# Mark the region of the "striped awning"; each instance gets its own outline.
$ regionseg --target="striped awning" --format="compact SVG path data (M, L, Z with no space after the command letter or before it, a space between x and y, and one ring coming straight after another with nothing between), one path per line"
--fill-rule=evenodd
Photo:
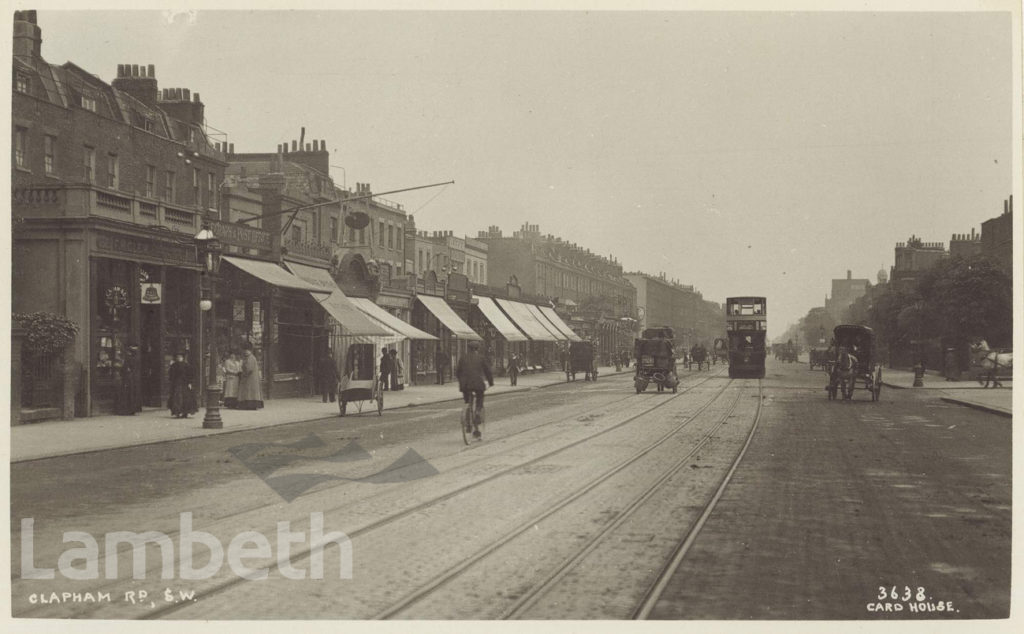
M438 338L417 328L403 321L385 310L367 298L350 298L357 308L368 316L386 327L395 334L403 338L422 340L437 340Z
M356 336L392 336L392 332L364 315L343 292L334 281L327 270L286 261L285 265L300 279L317 288L317 292L310 292L311 296L324 308L326 312L340 324L344 334Z
M483 315L502 336L509 342L523 341L527 341L528 337L521 332L505 315L497 305L492 298L484 296L474 296L478 307Z
M531 340L540 341L558 341L562 339L551 334L533 315L523 303L499 298L495 298L495 300L508 316Z
M417 299L440 321L457 337L466 339L483 340L469 325L464 322L444 300L443 298L426 295L416 295Z
M572 341L583 341L560 317L553 308L545 306L538 306L541 312L560 332L568 337Z

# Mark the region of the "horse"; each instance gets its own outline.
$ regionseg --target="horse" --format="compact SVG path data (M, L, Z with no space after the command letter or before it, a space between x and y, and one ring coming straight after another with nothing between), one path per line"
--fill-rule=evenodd
M971 357L971 365L984 369L984 381L980 374L977 381L987 389L990 385L994 388L1003 386L999 379L1000 369L1012 371L1013 356L1012 351L1004 350L991 350L986 340L980 339L970 345Z
M832 370L832 380L833 384L838 383L841 389L844 400L851 400L854 391L856 375L857 359L854 355L850 354L845 348L841 348Z

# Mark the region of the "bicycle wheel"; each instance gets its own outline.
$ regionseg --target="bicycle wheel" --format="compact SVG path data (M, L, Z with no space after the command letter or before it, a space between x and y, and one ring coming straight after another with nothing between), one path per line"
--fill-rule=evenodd
M470 444L470 435L467 431L467 425L470 420L472 404L468 404L463 408L460 420L460 429L465 446Z
M485 420L485 411L482 406L478 414L476 422L475 429L479 431L481 435L476 439L482 442L482 437L484 428Z

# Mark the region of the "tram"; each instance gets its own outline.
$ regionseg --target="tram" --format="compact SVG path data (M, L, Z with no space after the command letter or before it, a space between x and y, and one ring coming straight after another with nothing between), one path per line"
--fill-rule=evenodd
M726 299L725 312L729 357L729 378L745 377L760 378L765 377L767 311L765 297L749 297L731 297Z

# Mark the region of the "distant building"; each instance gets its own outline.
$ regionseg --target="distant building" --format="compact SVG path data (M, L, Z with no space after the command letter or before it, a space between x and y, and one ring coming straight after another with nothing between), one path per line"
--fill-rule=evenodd
M982 253L982 247L981 236L973 228L970 234L952 234L949 245L949 255L952 257L966 258L977 255Z
M852 271L848 270L846 279L832 279L831 288L831 298L827 299L825 308L837 323L842 321L844 311L860 297L864 295L870 286L870 281L865 278L852 279Z
M916 236L912 236L905 242L896 243L894 265L891 270L890 279L894 284L916 279L920 273L928 269L948 255L942 242L924 242Z
M998 264L1003 271L1012 276L1013 268L1013 200L1012 194L1009 199L1004 202L1004 209L1003 213L982 223L981 228L981 252L990 257Z
M640 329L665 325L672 327L677 341L687 348L695 343L701 342L710 347L715 338L725 336L724 315L719 304L705 301L692 285L684 285L675 280L668 279L663 273L655 276L639 272L631 272L623 275L637 290L637 301Z

